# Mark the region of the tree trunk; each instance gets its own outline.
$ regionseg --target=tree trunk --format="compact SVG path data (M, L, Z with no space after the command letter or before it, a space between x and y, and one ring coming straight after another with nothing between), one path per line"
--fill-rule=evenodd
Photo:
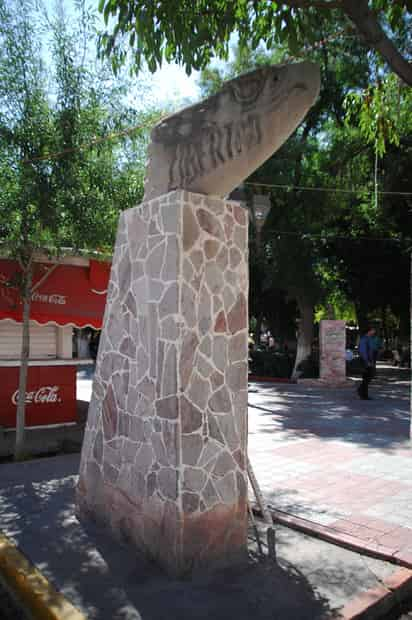
M300 314L300 319L297 346L297 350L295 362L291 378L293 379L297 379L299 375L298 367L301 362L311 355L313 336L314 308L313 304L303 297L297 297L297 301Z
M254 347L256 350L260 343L261 330L262 326L263 314L261 313L260 312L256 318L256 323L254 337Z
M400 52L389 38L384 29L379 23L375 12L369 6L368 0L342 0L342 6L343 10L354 24L365 40L368 45L378 51L386 61L392 70L408 85L412 87L412 65Z
M359 336L363 335L367 329L368 325L368 316L366 311L362 308L361 304L359 304L355 303L355 309L359 331Z
M383 346L385 351L388 349L389 345L388 331L387 327L386 316L386 306L383 306L381 311L382 325L382 332Z
M23 460L25 456L25 412L29 356L30 354L30 314L32 287L32 263L30 259L29 264L24 271L23 294L22 293L23 309L22 344L20 364L18 400L16 419L16 439L14 457L15 461Z

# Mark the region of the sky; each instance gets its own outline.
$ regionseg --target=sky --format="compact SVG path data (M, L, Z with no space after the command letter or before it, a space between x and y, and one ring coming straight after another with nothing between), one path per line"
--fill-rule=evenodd
M145 71L144 81L151 86L151 98L160 104L178 105L182 103L198 100L200 96L200 91L197 85L197 81L199 77L199 72L193 72L189 78L184 69L174 64L165 64L162 68L153 75ZM66 14L70 16L75 0L61 0L63 6ZM56 4L56 0L43 0L43 4L49 14L54 12ZM86 0L88 6L97 12L97 8L98 0ZM101 18L101 25L103 30L105 24ZM134 79L139 80L138 76Z
M189 78L184 69L175 65L166 65L153 76L155 93L158 93L158 97L163 100L167 100L170 97L176 98L176 95L186 99L188 98L193 99L198 98L199 94L199 90L196 81L198 74L193 72Z

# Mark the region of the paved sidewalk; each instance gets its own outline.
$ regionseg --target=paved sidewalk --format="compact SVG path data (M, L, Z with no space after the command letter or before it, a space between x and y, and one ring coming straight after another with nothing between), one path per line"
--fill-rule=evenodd
M387 594L390 583L397 582L398 566L372 559L280 526L276 526L277 563L260 559L256 553L256 546L251 540L249 562L246 567L223 571L208 576L199 575L190 580L179 581L171 579L129 547L118 543L90 522L86 527L78 522L74 514L74 490L79 463L79 455L66 455L17 464L0 465L0 529L15 541L21 550L66 598L87 616L88 620L224 620L231 617L240 620L319 620L343 618L347 620L352 616L339 613L351 601L374 601L372 591Z
M375 400L361 401L356 397L355 387L343 388L334 390L300 385L252 385L249 397L249 453L254 469L267 500L274 508L327 527L335 534L354 537L360 544L368 545L412 563L412 452L409 437L409 382L410 370L398 370L380 365L377 378L369 392Z
M0 527L59 590L91 620L183 620L236 617L240 620L273 620L314 620L340 617L338 609L355 609L377 596L385 596L398 580L396 566L369 558L276 525L278 564L259 561L252 542L249 565L245 568L225 572L184 582L172 580L129 548L118 544L92 525L82 526L74 516L74 487L77 477L79 454L59 457L0 466ZM408 509L412 504L412 462L408 439L408 398L406 378L386 371L376 401L362 403L354 398L354 389L336 391L292 385L265 386L250 394L249 451L257 476L270 502L279 508L342 532L353 531L360 541L377 540L402 553L412 552L412 531L409 527ZM85 377L83 387L87 392L89 379Z

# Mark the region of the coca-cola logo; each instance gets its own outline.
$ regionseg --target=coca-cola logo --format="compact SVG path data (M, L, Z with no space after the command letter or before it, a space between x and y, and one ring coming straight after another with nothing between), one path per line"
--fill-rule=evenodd
M67 301L66 296L58 294L44 294L36 292L32 294L32 302L50 303L48 304L65 305Z
M60 390L59 386L42 386L36 390L28 392L26 392L25 403L28 404L39 404L60 403L62 402L60 397L59 390ZM16 405L18 404L18 396L19 390L16 390L13 394L11 398L13 404Z

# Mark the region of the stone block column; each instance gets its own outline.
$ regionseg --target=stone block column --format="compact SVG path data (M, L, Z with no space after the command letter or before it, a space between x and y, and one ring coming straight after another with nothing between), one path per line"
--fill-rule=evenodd
M344 384L346 381L346 340L345 321L337 320L320 320L319 336L320 358L320 380L326 384L335 385Z
M176 191L124 212L120 218L96 371L83 446L77 495L77 508L80 518L92 518L108 525L114 534L147 553L173 574L183 575L198 567L207 568L232 564L245 556L247 536L247 474L246 470L248 318L247 214L237 203L181 191Z

